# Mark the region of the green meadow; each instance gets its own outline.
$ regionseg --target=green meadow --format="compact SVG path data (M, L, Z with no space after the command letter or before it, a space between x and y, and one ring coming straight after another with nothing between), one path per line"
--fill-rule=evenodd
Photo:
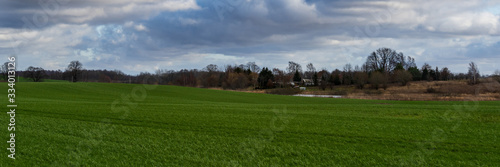
M9 116L5 107L0 120L2 140L0 166L496 166L500 164L500 101L475 102L471 101L444 102L436 101L385 101L300 97L247 93L184 87L156 85L52 82L35 83L31 82L18 82L16 86L16 160L8 158L7 142L10 138L7 129ZM7 103L7 82L1 94L4 107Z

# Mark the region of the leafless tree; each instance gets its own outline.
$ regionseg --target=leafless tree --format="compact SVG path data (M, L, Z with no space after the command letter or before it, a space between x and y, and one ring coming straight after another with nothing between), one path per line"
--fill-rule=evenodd
M428 63L424 63L424 65L422 65L421 69L422 71L426 69L430 71L431 69L432 71L432 65L431 67Z
M404 54L400 52L401 53L398 53L391 58L389 58L390 62L389 63L388 72L392 71L390 70L395 70L395 68L396 68L398 64L402 66L402 67L406 69L405 67L407 66L406 60ZM394 52L396 52L395 50Z
M24 76L30 79L34 82L41 82L45 76L45 71L44 69L40 67L36 67L30 66L30 68L29 66L25 72Z
M346 63L343 69L345 72L352 72L353 70L352 66L349 62L347 65Z
M7 80L8 76L8 70L9 72L8 67L8 63L10 62L6 62L1 66L1 70L0 72L2 76L1 76L3 80Z
M319 83L318 84L320 85L318 85L320 89L325 90L329 84L328 83L329 78L331 74L328 72L326 68L323 68L322 70L318 72Z
M78 61L71 61L66 70L68 72L69 72L71 78L71 82L77 82L81 74L83 69L83 64Z
M285 72L277 68L273 68L272 72L274 76L275 80L280 86L281 87L283 87L288 84L287 83Z
M412 81L413 77L411 73L405 70L396 70L394 73L394 75L395 81L401 83L402 86L406 86L408 83L408 82Z
M200 78L201 86L208 87L214 87L218 86L220 77L219 78L218 66L214 64L209 64L202 70L205 71L201 73Z
M354 71L357 72L362 71L361 67L358 65L357 64L354 68Z
M343 69L343 76L342 74L343 79L341 80L343 80L343 84L348 85L352 84L352 83L354 76L352 65L349 63L345 65Z
M211 64L207 65L204 69L205 71L210 72L214 72L218 71L218 66L214 64Z
M316 71L316 69L312 63L308 63L306 67L307 67L307 71L305 73L305 78L308 79L312 79L313 76Z
M495 70L493 77L493 78L499 82L500 84L500 70L496 69L498 70Z
M397 53L396 51L389 48L381 48L371 53L368 57L366 63L368 72L369 71L380 71L386 73L388 73L394 69L397 65L398 64L400 64L404 66L406 65L405 60L403 53Z
M288 74L289 74L293 75L297 70L300 73L302 73L302 69L301 65L292 61L289 61L289 66L288 64L287 70Z
M479 71L477 66L474 62L470 62L472 63L469 63L468 73L470 80L470 84L476 84L478 83L478 79L480 76Z
M450 70L446 67L442 68L440 73L441 73L440 75L442 80L446 80L444 81L451 79L451 74Z
M363 89L368 80L368 74L364 73L366 72L356 71L354 74L354 82L358 88Z
M195 75L199 72L196 70L191 70L183 69L179 71L178 70L176 77L173 82L175 85L186 86L193 86L191 87L197 86L198 83Z
M243 73L239 73L231 72L233 73L229 73L226 79L223 84L223 88L228 89L242 89L247 87L249 82L247 77Z
M381 85L385 90L387 87L387 85L388 79L386 75L386 74L377 71L373 73L372 73L369 80L372 87L372 88L379 89Z
M260 71L260 67L258 65L257 66L255 62L248 62L247 65L246 65L249 70L255 73L259 73Z
M414 67L416 68L417 66L415 62L415 59L409 56L408 55L407 60L405 64L403 64L405 69L408 70L410 68Z

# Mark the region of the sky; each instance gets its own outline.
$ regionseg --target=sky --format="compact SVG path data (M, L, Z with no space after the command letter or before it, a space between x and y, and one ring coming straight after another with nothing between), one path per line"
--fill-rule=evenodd
M0 54L7 60L8 56L16 55L18 69L22 70L34 65L49 70L65 69L70 61L77 60L82 62L85 69L117 69L129 74L137 74L141 72L153 72L158 69L176 70L185 69L201 69L209 64L215 64L222 68L228 64L244 64L248 62L254 62L261 67L285 69L289 61L297 62L305 68L306 64L313 63L316 69L342 69L345 64L362 65L369 54L379 48L387 47L415 58L416 62L419 67L426 63L439 68L447 67L453 72L467 72L468 63L472 61L478 65L481 74L488 75L499 69L500 55L500 0L469 0L465 1L449 0L432 1L424 0L377 1L365 0L360 1L350 0L171 0L164 1L147 0L4 0L0 2Z

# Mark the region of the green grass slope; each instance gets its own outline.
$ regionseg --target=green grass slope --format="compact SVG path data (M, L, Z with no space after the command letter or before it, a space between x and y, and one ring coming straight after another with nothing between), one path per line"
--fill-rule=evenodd
M47 82L43 83L21 82L16 85L17 104L16 125L16 161L7 158L8 114L1 116L0 125L4 126L0 132L4 141L0 166L178 166L269 166L273 165L328 166L420 166L424 165L463 166L495 166L500 164L500 102L419 102L337 99L298 97L247 93L169 86L149 86L130 84L79 83ZM3 106L7 105L7 85L1 94Z

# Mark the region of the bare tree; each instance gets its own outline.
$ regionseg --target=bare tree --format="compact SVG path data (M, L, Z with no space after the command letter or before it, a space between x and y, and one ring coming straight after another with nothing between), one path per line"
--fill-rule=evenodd
M315 72L316 74L316 70L313 64L312 63L308 63L306 67L307 67L307 71L305 73L305 78L307 79L311 79L313 76Z
M3 80L7 80L8 76L8 70L9 72L8 67L8 63L10 62L6 62L1 66L1 70L0 72L2 76L1 76Z
M425 68L426 69L430 71L432 69L432 65L431 67L428 63L424 63L424 64L421 68L422 72Z
M496 69L498 70L495 70L493 77L493 79L497 80L500 84L500 70Z
M417 66L415 62L415 59L409 56L407 58L406 64L403 64L405 69L408 70L410 68L414 67L416 68Z
M325 90L328 85L328 80L330 76L330 74L325 68L318 72L319 79L320 77L319 84L319 88L323 90Z
M468 82L471 84L476 84L478 83L478 79L480 76L479 71L477 66L474 62L470 62L472 63L469 63L468 73L470 81Z
M349 63L345 65L343 69L343 76L342 74L343 79L341 80L343 80L343 84L348 85L352 84L354 76L353 71L352 65Z
M25 72L24 76L30 79L34 82L41 82L46 75L44 69L40 67L36 67L30 66L30 68L29 66Z
M359 89L363 89L365 85L368 81L368 75L364 72L358 71L354 73L354 82Z
M346 63L343 69L345 72L352 72L353 70L352 66L349 62L347 65Z
M369 72L370 71L380 71L386 73L390 72L391 71L395 68L397 64L402 64L404 67L405 63L406 65L403 53L397 53L396 51L389 48L381 48L371 53L368 57L366 63Z
M218 71L218 66L214 64L211 64L207 65L204 69L205 71L210 72L214 72Z
M255 62L248 62L247 65L246 65L249 70L253 72L258 73L260 72L260 67L258 65L257 66Z
M377 71L377 72L372 73L369 80L372 87L372 88L379 89L381 85L385 90L387 88L387 84L388 80L386 74L384 74L380 72Z
M287 81L285 76L285 72L277 68L273 68L272 72L275 78L275 80L280 86L281 87L285 87L283 86L287 85Z
M394 73L395 77L395 81L401 83L402 86L406 86L408 83L409 82L413 79L413 77L411 73L405 70L396 70Z
M357 72L362 71L361 67L358 65L357 64L354 68L354 71Z
M186 86L193 86L191 87L197 86L198 83L195 75L197 72L197 70L191 70L183 69L179 71L178 71L176 76L173 82L175 85Z
M116 69L113 71L115 75L114 75L112 79L118 81L120 81L124 79L125 75L122 71Z
M77 82L81 74L83 69L83 64L78 61L71 61L68 66L66 70L70 75L71 79L71 82Z
M444 67L445 68L442 68L440 73L441 73L440 75L443 81L444 79L445 81L451 79L451 74L450 70L446 67Z
M245 75L246 74L233 72L231 73L229 73L226 79L223 84L223 88L228 89L242 89L247 87L248 85L249 80L248 79Z
M388 70L387 72L394 71L395 71L398 65L399 65L405 69L407 68L405 68L407 65L406 60L404 55L401 52L396 54L395 53L394 57L388 59L390 60Z
M302 73L302 69L301 65L292 61L289 61L289 66L288 64L287 70L288 74L292 74L293 75L297 70L300 73Z

